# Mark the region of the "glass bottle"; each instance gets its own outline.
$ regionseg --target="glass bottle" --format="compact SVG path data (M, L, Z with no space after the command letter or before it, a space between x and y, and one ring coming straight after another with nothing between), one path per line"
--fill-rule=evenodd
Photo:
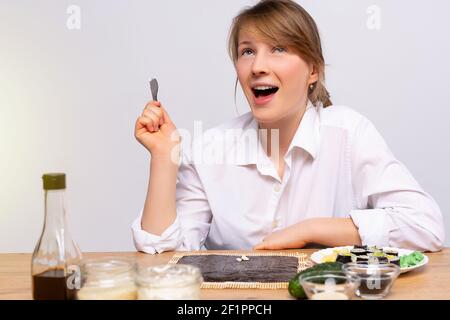
M66 177L64 173L50 173L43 175L43 186L45 193L45 216L43 230L32 256L32 267L31 265L33 299L40 300L71 300L76 298L76 291L80 286L80 275L81 253L78 247L71 237L68 228L66 217L65 190L66 188Z

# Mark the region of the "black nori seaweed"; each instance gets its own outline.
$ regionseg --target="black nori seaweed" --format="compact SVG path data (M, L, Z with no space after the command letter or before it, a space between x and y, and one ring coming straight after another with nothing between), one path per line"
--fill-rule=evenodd
M369 256L365 255L359 255L361 256L356 256L356 262L368 262L370 258Z
M336 262L340 262L343 263L343 264L352 262L352 256L350 254L346 255L338 254L337 259L336 257Z
M223 282L227 281L236 282L261 282L265 283L272 282L288 282L297 274L298 268L298 258L286 256L248 256L249 260L239 262L235 260L240 256L230 255L218 255L212 254L210 255L202 255L184 256L177 262L180 264L189 264L194 265L200 268L205 282Z

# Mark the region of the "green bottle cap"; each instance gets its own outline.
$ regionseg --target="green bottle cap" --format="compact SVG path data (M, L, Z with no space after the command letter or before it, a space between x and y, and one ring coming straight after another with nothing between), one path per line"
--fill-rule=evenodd
M65 189L66 187L66 177L65 173L47 173L42 176L43 182L43 186L44 190L58 190Z

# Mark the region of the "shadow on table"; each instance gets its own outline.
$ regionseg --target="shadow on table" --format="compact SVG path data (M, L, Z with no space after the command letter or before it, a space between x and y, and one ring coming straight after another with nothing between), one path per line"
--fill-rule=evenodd
M320 244L310 243L311 244L307 244L304 248L301 249L315 249L319 250L324 249L329 247Z

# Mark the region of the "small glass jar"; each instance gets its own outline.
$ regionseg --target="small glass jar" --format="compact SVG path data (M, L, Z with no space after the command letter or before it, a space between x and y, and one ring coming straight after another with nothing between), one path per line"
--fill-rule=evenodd
M86 261L82 266L81 271L81 275L82 283L81 288L77 293L77 299L82 300L135 300L137 296L137 291L135 283L135 264L131 259L121 258L103 258L99 259L94 259Z
M203 279L200 269L192 265L174 264L165 264L167 265L162 265L147 267L140 267L138 270L137 282L138 286L138 300L195 300L200 299L201 286Z

